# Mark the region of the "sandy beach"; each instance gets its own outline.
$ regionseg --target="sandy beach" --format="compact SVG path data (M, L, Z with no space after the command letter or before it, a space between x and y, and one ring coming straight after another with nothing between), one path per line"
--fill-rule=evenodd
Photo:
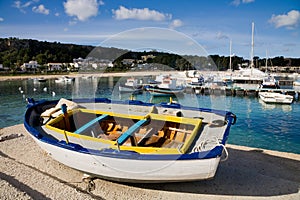
M83 174L59 163L54 160L42 150L37 145L28 134L22 124L0 129L0 193L1 199L171 199L239 199L300 199L300 155L232 145L227 145L229 153L229 159L225 162L220 163L216 176L211 180L182 183L152 184L130 184L113 182L99 179L93 179L94 186L82 181Z

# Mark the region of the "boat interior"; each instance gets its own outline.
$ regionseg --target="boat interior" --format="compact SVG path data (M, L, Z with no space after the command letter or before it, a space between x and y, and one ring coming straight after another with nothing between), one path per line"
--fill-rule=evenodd
M63 115L61 115L47 123L47 128L60 130L61 134L65 130L71 137L73 133L82 136L99 139L101 141L105 140L117 145L117 146L132 147L143 147L176 149L176 152L185 153L192 142L198 133L198 130L201 125L201 119L190 119L173 116L163 116L159 114L154 114L152 113L146 116L136 116L97 111L96 113L86 109L77 109L70 112L67 117Z

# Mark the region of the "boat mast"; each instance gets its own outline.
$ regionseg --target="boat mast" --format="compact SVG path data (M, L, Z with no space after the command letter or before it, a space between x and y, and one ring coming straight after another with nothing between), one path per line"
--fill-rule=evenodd
M250 54L251 58L251 62L250 67L253 68L254 66L254 59L253 61L254 53L254 22L252 22L252 35L251 50L251 56Z
M230 55L229 66L231 72L232 70L232 40L230 40Z
M267 49L266 51L266 60L265 69L265 73L267 73L267 64L268 58Z

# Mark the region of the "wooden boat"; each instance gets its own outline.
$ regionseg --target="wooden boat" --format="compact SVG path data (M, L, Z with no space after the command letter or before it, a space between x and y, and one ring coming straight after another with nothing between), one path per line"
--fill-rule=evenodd
M176 103L166 103L154 104L137 101L114 101L103 98L98 99L80 99L71 101L64 99L53 101L35 101L30 98L25 117L24 125L37 144L56 160L66 165L90 175L107 179L125 182L172 182L202 180L214 177L223 153L228 154L225 146L229 133L231 125L235 123L236 119L235 115L231 112L200 108L186 107Z
M291 104L293 101L293 96L289 95L283 94L272 92L259 92L259 96L262 101L266 103L270 103L287 104Z

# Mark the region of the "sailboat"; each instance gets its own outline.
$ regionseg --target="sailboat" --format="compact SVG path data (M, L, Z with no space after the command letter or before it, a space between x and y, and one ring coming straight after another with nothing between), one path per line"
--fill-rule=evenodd
M237 87L241 87L245 88L245 84L246 84L251 88L257 88L257 86L260 86L266 76L266 73L254 67L254 59L253 61L254 53L254 22L252 22L252 28L251 47L251 51L250 56L251 58L249 67L245 68L241 68L235 72L233 76L233 80L236 84L234 85Z
M275 77L270 74L268 74L267 65L268 59L267 50L266 52L266 60L265 69L266 67L265 71L266 77L263 78L263 81L261 85L260 84L260 88L276 89L280 89L278 81L275 78Z

